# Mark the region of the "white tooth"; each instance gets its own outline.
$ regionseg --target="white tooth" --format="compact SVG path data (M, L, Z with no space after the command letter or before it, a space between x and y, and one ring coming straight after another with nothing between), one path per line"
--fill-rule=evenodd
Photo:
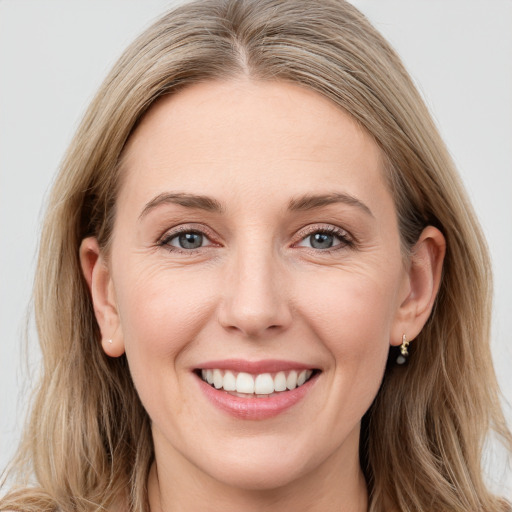
M202 379L206 381L206 370L202 369L204 370L201 370L201 373Z
M206 370L206 380L210 385L213 384L213 371L211 369L207 369L209 370Z
M215 369L214 371L213 369L213 382L214 386L216 389L220 389L222 387L223 383L223 377L222 373L219 369Z
M306 380L307 380L312 376L313 372L312 370L307 370L306 376Z
M286 380L286 385L287 389L292 390L297 386L297 372L293 370L292 370L288 376Z
M284 372L281 372L277 373L274 379L274 388L276 392L284 391L287 389L286 380L286 376Z
M300 386L305 383L307 376L307 371L305 370L303 370L299 375L297 379L297 386Z
M245 393L254 394L254 379L251 374L246 373L242 372L237 375L236 382L236 391L239 393Z
M234 374L230 371L226 371L223 381L223 386L222 386L225 391L235 391L236 389L236 380Z
M274 381L272 377L269 373L257 375L255 380L254 391L256 394L263 395L267 395L274 392Z

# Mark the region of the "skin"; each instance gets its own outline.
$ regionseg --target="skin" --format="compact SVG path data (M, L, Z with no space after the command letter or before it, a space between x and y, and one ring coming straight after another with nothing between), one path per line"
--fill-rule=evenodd
M123 159L123 177L109 258L102 254L94 237L83 240L80 259L91 291L105 351L111 358L126 353L134 383L152 422L156 460L148 480L151 511L248 511L267 510L366 511L367 491L358 458L360 421L379 389L390 345L400 345L403 332L412 341L428 319L439 284L445 242L439 230L427 226L407 261L401 253L395 206L384 179L382 156L375 142L349 115L318 94L295 85L241 80L198 84L155 103L129 140ZM203 362L235 358L253 361L264 359L291 359L322 370L303 400L276 417L258 421L235 418L213 406L199 389L197 376L191 371ZM164 201L154 207L154 199L166 193L208 196L222 205L221 213ZM307 195L335 194L344 194L361 203L343 201L308 209L289 209L290 202ZM196 250L180 249L175 227L204 233L203 245ZM314 246L310 235L335 229L330 250Z

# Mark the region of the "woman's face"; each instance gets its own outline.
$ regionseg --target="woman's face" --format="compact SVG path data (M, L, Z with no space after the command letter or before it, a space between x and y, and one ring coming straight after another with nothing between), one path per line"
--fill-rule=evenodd
M319 95L295 85L241 80L194 85L155 104L130 138L122 165L123 179L118 201L107 280L107 299L112 312L101 329L113 342L106 352L125 351L137 391L152 423L158 469L190 472L244 488L274 488L323 468L352 472L357 465L360 421L380 387L390 344L399 344L404 327L401 306L410 294L410 280L402 258L394 203L384 179L381 153L371 137L348 115Z

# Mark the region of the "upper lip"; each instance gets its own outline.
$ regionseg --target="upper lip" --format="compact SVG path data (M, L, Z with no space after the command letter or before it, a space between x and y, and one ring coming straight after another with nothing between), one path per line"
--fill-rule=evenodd
M237 372L244 372L252 374L273 373L281 371L298 370L312 370L317 369L317 367L307 364L299 362L286 360L279 360L271 359L255 361L251 361L239 359L227 359L225 360L207 361L196 366L194 369L218 369L229 370Z

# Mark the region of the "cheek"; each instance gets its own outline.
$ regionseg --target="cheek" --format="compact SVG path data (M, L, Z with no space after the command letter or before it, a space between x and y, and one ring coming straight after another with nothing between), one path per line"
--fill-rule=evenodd
M325 279L319 279L319 275L311 276L300 295L301 308L310 328L315 334L315 338L321 340L330 353L337 372L345 381L366 383L373 390L380 381L388 354L391 331L397 308L397 291L398 273L385 275L378 273L352 269L348 271L339 270ZM368 378L369 374L375 376L375 381Z
M380 339L388 337L397 305L396 285L397 279L376 276L369 273L349 271L340 271L323 279L313 276L305 283L299 299L302 303L304 311L308 311L307 315L313 325L326 334L329 339L344 338L344 344L367 338L366 343L376 342Z
M215 298L209 290L214 290L216 286L209 286L206 273L181 271L177 272L156 267L121 273L120 275L133 277L119 281L115 291L119 298L118 303L124 342L132 374L136 374L139 369L151 362L152 369L171 364L203 328L214 307Z
M194 343L212 312L214 300L209 291L216 288L205 284L205 276L186 272L173 272L156 268L121 274L123 277L132 276L119 283L117 289L120 299L118 303L126 355L135 387L146 410L153 421L158 424L166 424L169 420L164 411L173 410L172 418L179 418L187 404L186 383L182 381L177 371L181 358Z

